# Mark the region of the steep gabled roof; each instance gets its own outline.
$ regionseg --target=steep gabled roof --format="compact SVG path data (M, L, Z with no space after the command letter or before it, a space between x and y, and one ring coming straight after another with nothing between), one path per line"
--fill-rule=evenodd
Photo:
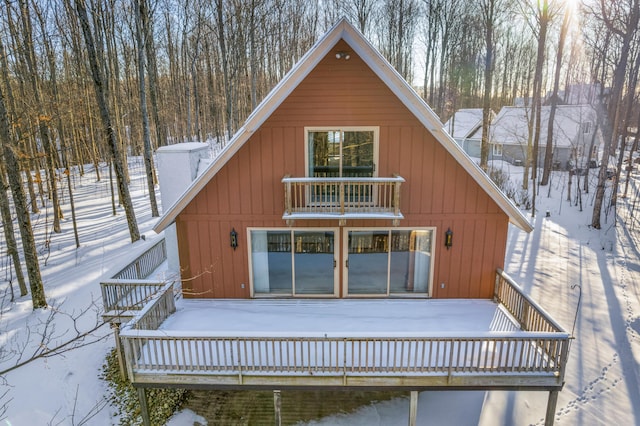
M210 165L207 170L194 181L174 204L170 206L154 227L155 232L160 232L174 221L180 213L246 142L316 66L334 47L342 38L351 48L389 88L404 105L433 135L436 139L476 181L509 217L511 223L528 232L532 230L532 226L522 213L502 192L478 166L455 142L443 128L439 118L381 54L347 20L343 18L315 44L273 89L247 119L242 127L236 132L227 145Z

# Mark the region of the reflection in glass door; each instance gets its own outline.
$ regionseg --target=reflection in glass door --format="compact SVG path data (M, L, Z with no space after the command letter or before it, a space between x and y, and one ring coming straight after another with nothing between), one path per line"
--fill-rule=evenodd
M430 291L433 267L432 245L434 229L354 229L345 231L345 265L344 273L347 285L347 294L352 296L367 295L427 296Z
M334 233L321 231L294 231L294 242L295 294L320 294L325 295L334 293L334 270L335 266L334 257Z
M336 290L337 270L335 260L335 231L310 229L300 230L287 229L279 230L251 229L250 233L252 286L254 295L271 295L292 296L299 295L314 296L335 296Z
M387 294L388 268L388 230L376 230L374 231L350 231L348 237L348 252L347 256L348 282L349 294Z

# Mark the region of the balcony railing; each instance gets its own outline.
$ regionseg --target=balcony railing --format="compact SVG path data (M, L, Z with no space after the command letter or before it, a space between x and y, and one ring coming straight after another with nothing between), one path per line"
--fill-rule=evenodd
M329 219L336 218L403 219L400 208L401 184L406 181L400 176L386 178L362 177L319 177L293 178L288 176L282 179L285 192L285 211L282 219Z

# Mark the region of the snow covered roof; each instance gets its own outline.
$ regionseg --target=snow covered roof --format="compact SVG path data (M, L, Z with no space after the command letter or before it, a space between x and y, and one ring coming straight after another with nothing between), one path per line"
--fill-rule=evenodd
M155 232L160 232L173 222L180 213L244 144L277 109L281 104L312 71L316 66L333 48L342 38L351 48L389 88L404 105L432 134L436 139L476 181L509 217L511 223L528 232L534 228L523 214L463 150L443 128L439 118L424 101L381 54L376 50L356 28L343 18L320 39L315 44L272 90L257 107L203 174L196 179L173 205L167 209L154 228Z
M445 123L444 128L453 138L469 138L478 128L482 126L483 113L483 109L479 108L471 108L469 109L461 109L455 112L453 116Z
M558 105L554 121L554 146L567 148L583 141L581 137L585 132L584 123L590 123L590 131L595 131L596 111L591 105ZM528 137L528 120L532 112L530 107L504 106L491 124L490 137L492 142L508 145L519 144L526 144ZM542 106L541 113L541 121L540 146L546 146L547 138L547 130L551 106Z

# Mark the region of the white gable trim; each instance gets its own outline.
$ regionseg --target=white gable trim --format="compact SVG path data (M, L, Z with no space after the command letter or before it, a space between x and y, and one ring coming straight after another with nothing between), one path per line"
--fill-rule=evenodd
M224 149L201 176L195 180L192 184L164 214L153 229L159 233L174 221L177 216L244 144L249 138L281 104L328 53L340 39L344 39L350 46L411 112L434 136L441 144L491 197L509 217L510 222L528 233L534 228L523 214L503 193L495 184L463 150L443 128L439 119L431 109L377 50L349 23L343 18L322 38L313 46L261 103L248 118L245 123L236 133Z

